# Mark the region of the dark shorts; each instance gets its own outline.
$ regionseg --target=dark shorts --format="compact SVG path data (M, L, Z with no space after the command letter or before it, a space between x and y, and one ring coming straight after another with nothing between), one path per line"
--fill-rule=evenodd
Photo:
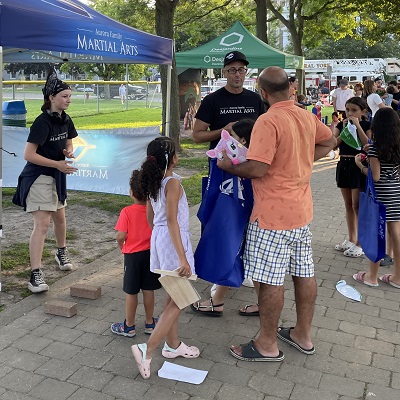
M161 276L150 271L150 250L144 250L136 253L124 254L124 270L123 291L128 294L132 295L137 294L142 290L156 290L161 288L161 284L157 279Z
M364 189L366 180L366 176L360 172L360 168L356 165L354 157L341 157L337 165L336 174L336 180L338 188L359 189Z

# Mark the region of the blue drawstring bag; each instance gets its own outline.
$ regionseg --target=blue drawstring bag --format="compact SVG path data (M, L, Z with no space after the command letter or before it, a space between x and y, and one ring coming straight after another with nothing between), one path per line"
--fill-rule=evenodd
M386 206L382 203L376 200L376 192L373 180L371 168L368 168L368 173L365 191L360 193L359 200L358 229L358 239L363 250L368 259L373 262L377 262L385 256L386 252Z
M244 279L243 256L247 224L252 210L253 200L251 181L234 176L218 168L214 158L210 163L210 173L204 193L202 202L197 215L203 226L203 231L194 255L196 272L199 277L207 281L221 285L235 287L240 287Z

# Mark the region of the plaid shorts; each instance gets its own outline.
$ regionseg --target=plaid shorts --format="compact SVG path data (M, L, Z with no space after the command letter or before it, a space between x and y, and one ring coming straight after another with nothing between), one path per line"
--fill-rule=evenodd
M276 286L282 286L284 282L285 274L300 277L314 277L314 267L311 244L312 236L309 225L291 230L272 230L260 229L257 221L253 223L249 222L246 238L246 244L244 254L244 261L245 277L251 278L255 281Z

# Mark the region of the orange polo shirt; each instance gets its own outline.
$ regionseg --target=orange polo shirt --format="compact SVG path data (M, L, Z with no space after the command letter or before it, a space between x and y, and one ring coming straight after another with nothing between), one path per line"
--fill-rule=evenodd
M263 177L252 180L254 195L254 206L250 220L253 222L259 220L259 228L273 230L289 230L301 227L311 223L313 216L313 207L310 183L314 158L315 145L332 138L332 131L320 121L310 112L294 105L293 99L277 103L271 106L269 110L258 118L253 129L247 159L259 161L271 165Z

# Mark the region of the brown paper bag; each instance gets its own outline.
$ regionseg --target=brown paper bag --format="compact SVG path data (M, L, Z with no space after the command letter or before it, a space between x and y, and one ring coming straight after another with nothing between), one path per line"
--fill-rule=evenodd
M162 285L167 292L178 307L179 309L183 309L189 305L197 301L201 298L196 289L192 285L190 281L191 280L195 281L197 279L197 275L192 275L189 277L180 277L176 271L157 270L157 268L154 272L164 276L160 276L159 280Z

